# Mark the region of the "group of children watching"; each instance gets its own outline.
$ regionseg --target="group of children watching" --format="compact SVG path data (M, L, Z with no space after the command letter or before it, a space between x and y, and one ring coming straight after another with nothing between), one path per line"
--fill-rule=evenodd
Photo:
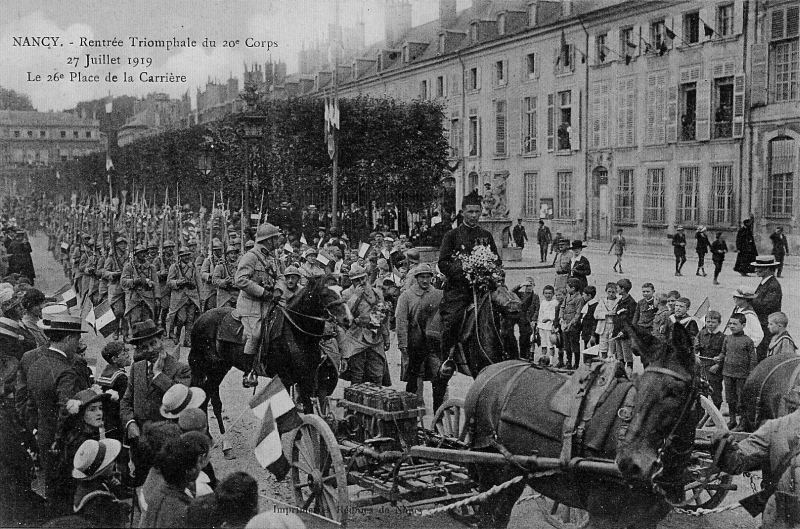
M625 364L626 371L632 372L633 358L630 339L625 332L623 320L627 320L633 327L666 340L670 325L682 325L692 338L694 351L700 363L703 374L712 387L712 400L718 408L722 406L724 394L729 409L729 428L742 428L739 413L742 390L745 381L758 362L756 348L764 337L758 318L750 304L753 294L740 289L733 294L735 308L724 326L721 313L712 309L705 314L704 325L700 330L697 319L688 313L692 302L677 291L656 294L654 285L648 282L642 285L642 298L636 302L631 296L631 282L625 278L606 284L605 296L598 298L596 288L591 285L583 287L578 279L569 279L565 292L557 292L551 284L543 287L531 351L521 351L540 364L569 369L577 369L582 355L586 359L591 356L616 358ZM772 336L768 355L797 352L797 347L787 330L788 318L784 312L776 312L769 315L768 324ZM540 355L535 359L536 343L540 345Z

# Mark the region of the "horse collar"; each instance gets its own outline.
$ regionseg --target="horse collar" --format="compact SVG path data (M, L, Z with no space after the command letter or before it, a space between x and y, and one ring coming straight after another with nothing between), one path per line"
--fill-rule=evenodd
M692 382L695 376L682 374L674 370L668 368L655 366L648 366L644 371L644 373L651 372L664 374L672 377L680 381L685 382Z

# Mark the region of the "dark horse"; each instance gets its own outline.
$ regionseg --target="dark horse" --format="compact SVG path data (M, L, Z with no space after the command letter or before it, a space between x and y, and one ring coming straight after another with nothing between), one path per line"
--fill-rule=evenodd
M577 381L591 367L585 366L569 380L565 374L519 361L502 362L485 369L477 378L466 398L467 434L474 450L568 459L576 457L616 460L619 475L608 475L567 468L538 473L510 464L504 466L476 465L473 470L482 491L522 474L524 479L494 495L478 512L480 526L506 527L513 507L526 485L561 504L588 511L590 528L654 528L670 509L669 500L683 500L683 484L679 478L687 465L694 439L694 430L699 419L699 381L687 333L680 326L671 332L669 342L663 343L650 336L640 336L628 325L635 351L641 356L646 369L635 384L627 379L616 364L602 364L606 386L590 420L572 438L572 447L565 456L563 427L570 413L564 414L564 406L569 407Z
M785 415L798 407L799 402L795 402L800 395L793 391L800 376L800 356L795 353L785 353L768 357L761 361L749 375L742 390L743 425L746 431L753 431L765 421Z
M308 409L309 397L317 395L319 386L330 385L331 381L320 380L322 370L331 378L330 371L319 369L323 364L319 343L324 334L325 322L332 321L344 326L349 326L352 317L347 306L336 292L326 287L326 277L311 279L307 286L294 296L278 319L284 322L279 333L273 331L268 351L262 351L262 368L259 373L268 376L278 376L287 388L296 384L304 406ZM189 355L189 363L192 374L192 385L204 389L207 396L204 408L210 400L219 424L221 433L225 432L222 416L222 405L219 392L221 382L232 367L248 373L253 367L254 358L243 354L243 344L218 340L218 330L224 318L232 312L232 308L215 308L203 314L195 323L192 335L192 345Z

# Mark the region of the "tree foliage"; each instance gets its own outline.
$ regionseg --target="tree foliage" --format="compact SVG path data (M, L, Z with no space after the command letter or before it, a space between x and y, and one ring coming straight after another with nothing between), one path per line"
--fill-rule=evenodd
M162 202L166 188L174 202L176 189L180 189L181 201L195 205L210 200L211 192L222 190L224 199L239 208L244 174L248 174L248 151L252 166L251 208L258 209L263 189L267 208L286 200L298 205L307 205L312 198L326 210L330 207L331 183L331 163L325 141L323 100L292 99L261 102L252 113L263 117L260 138L249 143L240 136L240 115L234 115L212 125L172 131L139 140L111 153L115 167L117 184L140 190L144 187L149 201L152 195ZM447 142L443 130L443 110L438 104L419 101L407 103L394 100L361 97L340 100L339 161L340 207L346 207L357 195L373 201L403 195L406 207L417 212L432 200L446 165ZM53 185L74 185L92 192L106 189L105 153L96 153L68 164L62 179Z
M28 95L19 93L12 89L7 89L0 86L0 110L34 111L35 110Z

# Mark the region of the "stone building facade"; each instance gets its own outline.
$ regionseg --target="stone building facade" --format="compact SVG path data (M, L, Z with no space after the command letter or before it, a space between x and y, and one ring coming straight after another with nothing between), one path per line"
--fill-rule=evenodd
M17 111L0 110L0 168L5 169L28 167L44 167L54 165L59 162L71 160L105 148L105 137L100 133L98 120L84 115L59 112Z
M134 116L127 121L119 130L117 137L118 145L123 146L145 137L161 133L171 129L177 129L186 128L192 124L193 119L190 99L187 92L181 99L171 99L166 93L152 93L134 102Z

